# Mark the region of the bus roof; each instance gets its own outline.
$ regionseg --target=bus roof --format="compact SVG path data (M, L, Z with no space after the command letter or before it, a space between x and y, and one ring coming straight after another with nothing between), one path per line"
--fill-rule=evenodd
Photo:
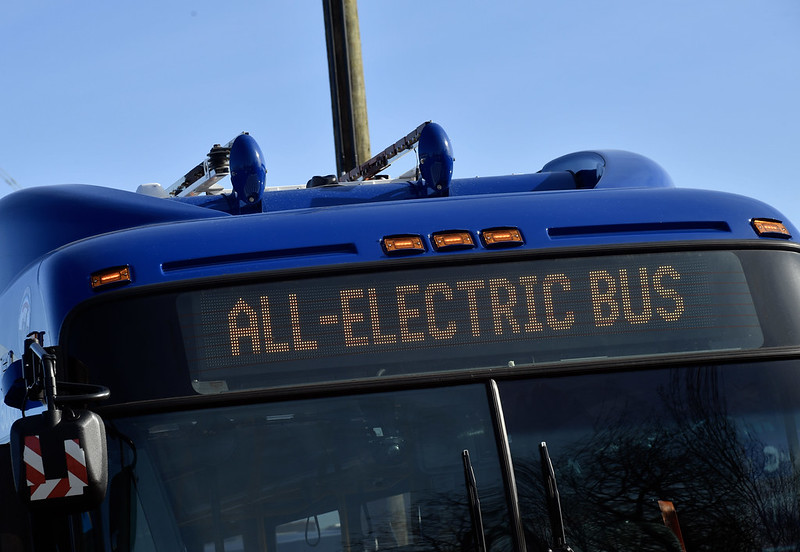
M216 258L277 259L283 254L297 258L296 251L328 251L335 243L358 253L350 261L374 260L386 255L378 240L387 235L419 235L426 242L432 233L449 230L463 230L477 234L488 228L513 226L522 229L525 248L539 248L610 243L704 239L756 239L751 221L755 218L783 221L781 213L760 202L732 194L675 188L665 171L649 159L628 152L604 151L571 154L552 161L536 174L449 180L446 193L427 197L419 181L360 182L265 192L257 213L234 217L224 208L232 202L229 196L201 196L181 198L161 198L112 189L77 184L20 190L0 200L0 248L5 259L0 265L0 289L4 289L20 272L39 259L67 245L91 238L138 228L135 241L129 232L99 240L134 258L158 250L158 267L194 267L196 272ZM92 244L69 250L92 255ZM787 223L788 232L797 237L797 230ZM428 245L423 254L434 253Z

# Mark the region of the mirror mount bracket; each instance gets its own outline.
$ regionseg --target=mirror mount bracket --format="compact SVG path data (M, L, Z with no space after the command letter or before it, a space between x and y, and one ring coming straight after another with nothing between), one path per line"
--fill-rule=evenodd
M105 426L100 416L88 410L68 408L68 404L93 402L107 398L110 392L105 387L82 384L56 382L56 349L42 347L43 332L34 332L26 338L23 368L27 399L37 399L46 403L46 410L38 414L23 417L12 424L10 439L13 474L18 496L22 502L32 510L43 510L65 514L81 512L96 508L103 500L107 489L108 467ZM76 391L80 394L59 396L59 388Z

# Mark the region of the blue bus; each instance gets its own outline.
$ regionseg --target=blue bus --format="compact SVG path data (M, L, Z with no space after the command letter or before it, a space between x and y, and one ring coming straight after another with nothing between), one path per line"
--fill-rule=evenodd
M648 158L622 151L583 151L555 159L534 174L454 179L452 146L442 127L428 122L351 174L313 178L302 188L268 189L263 153L249 134L212 149L207 158L171 188L143 187L140 193L79 185L20 190L0 200L0 363L4 398L0 474L0 549L5 550L354 552L645 551L783 552L800 550L800 254L797 229L774 208L739 195L675 187L665 170ZM397 180L379 175L391 155L413 147L419 156L417 169ZM221 189L219 178L230 174L231 190Z

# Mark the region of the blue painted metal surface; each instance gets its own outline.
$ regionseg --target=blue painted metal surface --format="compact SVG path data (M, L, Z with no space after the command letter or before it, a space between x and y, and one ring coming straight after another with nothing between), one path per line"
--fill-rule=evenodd
M155 198L124 191L84 185L69 185L24 189L0 199L0 249L4 259L0 266L0 290L4 289L23 269L47 253L67 244L89 237L127 228L162 223L220 217L225 215L219 212L172 201Z
M136 244L152 235L160 250L174 248L175 255L165 254L166 259L200 249L192 255L213 257L216 237L229 252L232 237L245 242L247 235L258 236L259 243L246 246L258 251L272 248L265 243L281 235L282 249L293 248L298 235L308 236L304 248L339 233L338 242L348 242L351 234L366 237L373 244L387 233L426 233L451 228L483 228L499 225L513 225L524 228L528 247L552 247L551 239L540 241L538 237L568 234L555 229L567 227L618 226L636 224L719 223L732 229L720 236L742 239L755 238L748 221L754 217L784 219L780 213L756 201L730 195L673 188L670 177L653 161L629 152L603 151L573 154L551 161L537 174L451 180L446 198L420 198L418 183L350 184L268 192L258 201L258 191L241 191L259 205L261 213L237 222L219 208L239 201L223 195L162 199L117 190L81 185L37 188L19 191L0 200L0 247L5 261L0 264L0 290L6 288L25 268L65 245L96 236L140 227L136 234L120 234L114 247L131 255L140 248ZM673 230L664 233L606 232L597 235L572 233L571 244L677 239ZM101 249L105 237L69 250L71 255L85 247ZM260 151L249 150L248 159L264 162ZM191 221L191 235L183 236L181 223ZM683 235L690 240L709 236ZM263 181L263 175L253 175L254 181ZM360 257L371 258L362 247ZM288 219L278 214L293 211ZM441 171L449 171L446 158ZM270 229L280 225L280 234Z
M24 190L0 199L0 307L7 317L0 327L0 363L17 359L27 330L45 331L53 345L69 312L82 302L111 291L94 291L89 283L91 273L108 267L129 266L133 277L127 288L175 283L191 279L263 271L390 260L379 243L387 235L419 235L427 250L414 258L495 254L479 246L468 251L436 252L429 242L433 233L449 230L467 231L476 237L487 228L517 227L525 240L520 250L597 246L612 244L704 240L786 240L758 237L750 224L753 217L782 220L796 241L799 233L777 210L757 201L733 194L676 188L665 171L653 161L632 153L616 151L578 152L552 161L536 174L451 180L453 155L447 136L434 125L421 142L422 180L413 182L353 183L262 193L265 170L263 155L254 140L245 134L231 148L235 195L180 198L159 198L92 186L63 186ZM257 212L236 216L228 214L246 211L245 206Z
M423 128L419 142L419 150L420 170L428 195L447 195L450 182L452 178L454 160L452 147L449 138L440 125L433 123L429 123Z
M231 180L237 199L246 206L258 206L264 191L267 171L263 153L254 139L249 134L240 134L233 142L230 153L230 162Z

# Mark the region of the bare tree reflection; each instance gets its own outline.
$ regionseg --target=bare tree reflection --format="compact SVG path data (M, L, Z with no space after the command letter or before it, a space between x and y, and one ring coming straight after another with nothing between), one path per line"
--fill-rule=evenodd
M794 551L800 549L800 509L797 504L800 479L791 462L779 462L776 458L790 454L756 438L755 431L731 420L720 386L724 368L702 368L674 372L671 382L660 390L660 404L653 404L652 413L646 421L624 408L599 420L591 438L567 450L553 451L569 543L577 551L650 550L682 550L677 540L661 521L657 500L670 500L676 505L687 551L745 552L768 550ZM517 475L526 527L529 550L547 550L548 534L539 463L532 458L530 463L517 463Z
M577 438L572 446L552 449L570 547L577 552L679 552L683 549L677 537L663 522L658 500L672 501L677 510L685 546L689 552L788 552L800 550L800 477L790 450L763 439L752 417L742 416L740 404L729 408L724 390L725 367L674 370L659 390L643 419L642 405L613 400L614 408L597 417L590 438ZM415 549L448 552L475 550L464 493L453 490L429 497L421 507L426 513ZM527 461L516 455L514 459L528 550L545 552L552 545L538 455L531 455ZM512 550L505 499L501 487L482 487L479 483L488 549L493 552Z
M465 490L458 489L425 497L414 507L425 513L416 531L415 540L417 544L412 548L416 551L449 552L472 552L478 550L473 532ZM484 535L487 549L492 552L513 551L506 497L503 488L495 486L488 487L479 485L479 491L485 531ZM402 551L408 552L410 548L406 547Z

